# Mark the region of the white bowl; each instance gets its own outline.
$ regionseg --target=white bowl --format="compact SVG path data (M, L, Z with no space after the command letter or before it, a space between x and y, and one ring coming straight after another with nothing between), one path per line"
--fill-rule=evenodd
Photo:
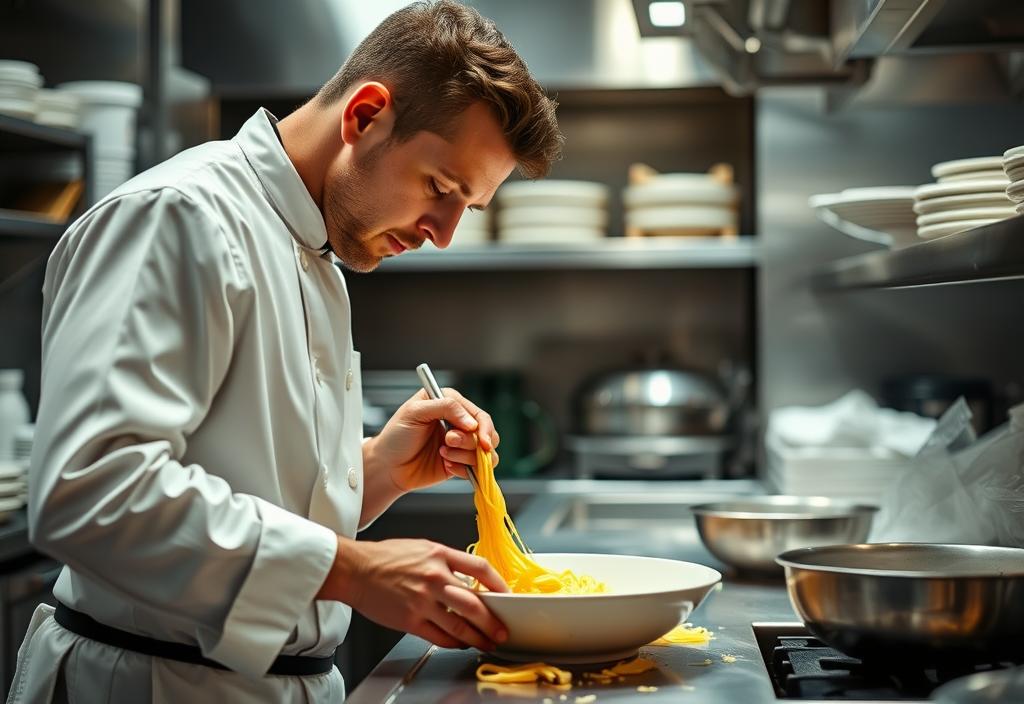
M915 223L919 226L927 226L947 222L952 222L968 220L993 219L1005 219L1017 215L1012 204L1008 202L1004 207L997 207L965 208L961 209L941 211L918 216Z
M564 206L603 207L608 199L608 187L603 183L567 180L545 180L541 181L519 181L503 185L498 191L496 199L501 206Z
M1010 180L1002 168L999 169L986 170L951 174L937 178L938 183L953 183L966 181L985 180Z
M948 222L918 227L918 236L923 239L932 239L957 233L972 229L993 223L998 221L998 219L974 219L970 220L961 220L953 222Z
M918 201L933 198L972 193L984 193L1001 191L1006 188L1007 183L1005 178L1001 179L984 179L942 183L932 183L919 186L914 192L914 198Z
M933 166L931 170L932 175L937 179L957 174L993 170L998 170L1002 168L1002 156L985 156L983 157L967 158L938 163Z
M924 214L965 208L988 207L1012 207L1013 203L1006 195L1004 190L999 190L986 193L972 193L931 198L914 202L913 211L918 214Z
M606 584L609 593L588 595L538 595L482 592L480 597L508 628L509 638L495 653L498 657L519 661L543 660L560 663L586 663L611 661L631 657L644 645L658 638L686 619L721 579L721 574L712 568L693 563L648 557L615 555L562 553L532 555L536 561L547 568L558 571L569 569L578 574L590 575Z
M662 231L694 229L699 230L706 229L710 230L736 226L737 214L732 208L708 206L678 206L674 207L647 207L626 211L625 220L627 227L633 227L647 231Z
M498 229L498 240L508 243L537 244L563 244L599 241L604 238L605 232L602 228L567 226L527 226L523 227Z
M628 209L648 206L668 206L680 204L734 205L738 199L736 188L728 184L723 184L704 174L664 174L642 184L631 185L625 188L622 195L624 204Z
M608 216L604 208L580 207L536 206L538 207L514 206L504 208L497 216L498 227L502 229L509 228L537 226L573 226L597 228L603 229L607 226Z

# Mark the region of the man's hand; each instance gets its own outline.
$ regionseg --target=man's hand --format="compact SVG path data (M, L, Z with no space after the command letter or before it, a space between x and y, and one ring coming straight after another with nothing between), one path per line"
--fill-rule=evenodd
M476 466L476 445L472 434L476 434L483 450L491 453L492 464L497 465L499 456L495 452L499 439L490 416L452 388L443 388L444 399L432 400L422 390L407 401L397 410L377 437L370 439L364 462L390 473L391 480L400 491L406 492L436 484L454 475L465 478L464 465ZM448 421L452 429L445 433L439 423L440 418Z
M487 651L507 638L507 631L473 590L467 588L454 573L459 572L475 579L492 591L508 592L506 584L486 560L430 541L398 539L379 541L356 541L340 537L335 563L316 598L342 601L379 624L416 635L440 646L450 648L471 646Z

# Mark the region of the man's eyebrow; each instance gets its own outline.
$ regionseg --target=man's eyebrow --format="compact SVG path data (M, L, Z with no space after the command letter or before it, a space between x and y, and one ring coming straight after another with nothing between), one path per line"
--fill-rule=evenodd
M443 176L456 184L463 195L468 198L471 197L472 193L465 181L445 167L439 167L439 171ZM485 210L488 204L472 204L470 207L480 210Z

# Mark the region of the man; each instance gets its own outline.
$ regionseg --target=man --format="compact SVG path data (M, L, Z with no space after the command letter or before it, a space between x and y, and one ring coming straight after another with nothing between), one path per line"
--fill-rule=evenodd
M340 701L345 685L331 661L354 608L386 626L414 633L442 646L491 648L505 637L504 627L455 574L469 575L493 591L507 588L484 559L419 540L357 541L353 537L403 493L445 480L476 460L474 433L492 454L499 441L489 415L451 389L437 402L420 393L403 404L379 435L361 442L360 355L353 349L346 288L336 261L355 271L372 271L382 259L426 244L445 248L465 207L484 207L517 163L528 177L543 176L561 146L553 107L502 34L472 9L444 0L402 9L377 27L313 100L280 122L261 109L232 140L191 149L128 182L79 219L61 239L50 258L44 288L43 381L30 481L29 521L33 544L67 564L54 590L60 607L37 609L22 648L9 701L161 701Z

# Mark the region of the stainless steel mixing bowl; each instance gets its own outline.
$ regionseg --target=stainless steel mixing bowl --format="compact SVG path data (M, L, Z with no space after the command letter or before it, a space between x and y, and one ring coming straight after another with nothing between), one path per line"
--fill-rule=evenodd
M779 555L778 562L785 568L788 594L795 610L811 632L830 645L854 657L888 663L920 662L932 663L999 660L1024 657L1024 549L942 544L879 544L843 545L795 550Z
M697 505L692 508L701 538L710 552L725 563L745 571L779 574L783 571L774 559L779 553L797 548L860 542L867 538L876 507L820 497L764 496Z

